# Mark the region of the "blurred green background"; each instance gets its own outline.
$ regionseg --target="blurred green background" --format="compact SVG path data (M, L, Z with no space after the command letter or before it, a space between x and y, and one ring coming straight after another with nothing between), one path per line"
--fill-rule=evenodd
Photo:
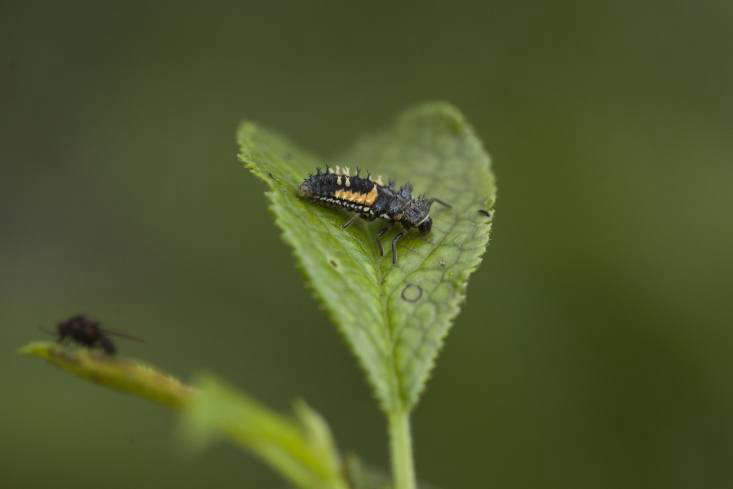
M496 2L335 3L321 2L202 3L3 2L0 8L0 346L0 488L166 488L237 487L275 489L285 484L258 461L225 444L193 457L180 447L175 418L156 406L79 381L40 362L17 357L14 349L43 335L36 329L81 311L144 338L147 344L123 343L122 349L184 377L206 368L283 411L294 397L303 396L329 420L342 450L358 452L369 464L387 466L385 423L355 362L308 292L265 206L264 187L235 162L234 130L243 117L270 125L324 157L340 153L358 134L386 124L403 109L426 100L448 100L463 110L492 155L500 189L492 245L469 287L467 305L454 326L414 420L418 474L442 488L709 488L733 487L729 463L733 450L733 293L733 196L733 2L545 2L500 0Z

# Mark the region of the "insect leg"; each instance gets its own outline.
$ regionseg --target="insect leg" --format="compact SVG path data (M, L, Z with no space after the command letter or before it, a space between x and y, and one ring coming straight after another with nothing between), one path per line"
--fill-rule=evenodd
M389 231L394 224L394 222L391 222L390 224L384 227L377 233L376 237L376 241L380 256L384 256L384 252L383 247L381 242L381 238Z
M392 241L392 259L393 265L397 265L397 250L396 248L397 244L401 238L405 235L405 231L399 231L401 232L397 233Z
M358 216L358 214L354 214L342 225L342 229L345 229L351 225Z
M449 204L439 199L435 198L430 198L429 201L430 203L435 202L436 202L448 208L452 208L453 207Z
M100 345L105 352L105 353L109 355L113 355L116 351L116 349L114 345L110 339L103 335L99 337L99 341Z

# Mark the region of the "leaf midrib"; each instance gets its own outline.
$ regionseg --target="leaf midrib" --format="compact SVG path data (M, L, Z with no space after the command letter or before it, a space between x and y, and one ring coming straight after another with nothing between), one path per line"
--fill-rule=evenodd
M419 265L404 275L390 291L386 294L386 278L391 270L389 267L386 272L380 265L378 261L372 261L373 265L379 276L380 299L383 305L382 311L384 316L383 320L386 326L391 344L392 353L390 360L397 387L397 393L400 404L399 409L409 410L411 406L407 391L407 381L400 368L400 352L398 352L399 342L399 332L395 330L390 312L391 306L391 297L407 280L411 276L420 271L425 263L442 245L445 240L456 227L457 221L453 220L449 231L445 232L442 237L422 260ZM433 188L436 181L434 177L439 163L432 164L432 171L426 172L430 181L426 189L426 195ZM377 257L377 260L384 259L386 257Z

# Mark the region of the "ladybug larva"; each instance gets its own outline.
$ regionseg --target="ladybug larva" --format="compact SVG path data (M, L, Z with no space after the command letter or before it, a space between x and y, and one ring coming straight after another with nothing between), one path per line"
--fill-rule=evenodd
M396 246L400 239L412 228L417 228L421 234L428 234L432 227L432 220L428 212L434 201L449 208L451 206L436 198L412 197L412 187L409 183L397 189L392 181L385 185L380 177L361 177L359 168L353 176L348 167L336 166L332 168L327 167L323 174L320 169L305 179L298 188L298 194L302 197L317 202L321 202L331 207L344 209L354 214L341 227L346 228L354 222L357 217L370 221L379 218L387 220L389 224L378 231L376 241L380 255L384 257L384 250L380 240L395 223L400 223L403 229L395 235L392 241L392 263L397 264Z

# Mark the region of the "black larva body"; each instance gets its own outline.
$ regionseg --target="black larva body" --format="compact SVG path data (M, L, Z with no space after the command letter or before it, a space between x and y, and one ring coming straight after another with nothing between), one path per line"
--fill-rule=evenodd
M360 176L358 168L355 175L351 175L349 168L337 166L333 168L327 167L323 174L318 168L316 174L308 176L298 188L298 192L301 197L320 202L331 207L340 208L355 213L344 225L344 228L351 224L357 216L369 221L379 218L389 221L390 225L380 230L377 236L377 244L381 255L384 255L380 239L394 223L399 222L404 229L395 236L392 243L393 263L397 263L396 252L396 244L404 235L407 230L416 227L421 234L427 234L432 229L432 220L429 214L430 207L435 201L449 207L437 198L412 197L412 187L409 183L397 189L392 182L385 186L380 177L374 178Z

